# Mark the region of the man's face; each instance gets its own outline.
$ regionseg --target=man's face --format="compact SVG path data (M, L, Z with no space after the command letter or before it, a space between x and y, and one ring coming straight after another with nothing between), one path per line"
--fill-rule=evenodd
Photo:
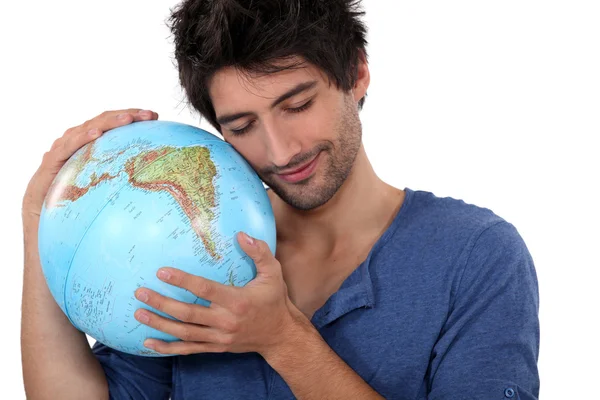
M361 126L358 114L357 102L365 93L344 93L328 82L320 70L308 63L304 67L266 75L248 75L230 67L218 71L210 82L210 94L223 137L247 160L266 184L284 201L294 207L303 210L310 210L325 204L338 190L349 174L361 145Z

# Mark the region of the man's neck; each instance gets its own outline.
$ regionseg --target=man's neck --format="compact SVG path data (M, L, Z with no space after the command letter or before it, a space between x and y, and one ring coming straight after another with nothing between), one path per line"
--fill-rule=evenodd
M349 245L366 237L380 236L391 222L404 198L404 192L385 183L375 173L368 159L363 146L361 146L350 174L338 191L326 204L314 210L304 211L293 208L271 192L270 195L277 222L278 243L289 244L298 249L310 248L313 255L326 259L339 251L346 251Z

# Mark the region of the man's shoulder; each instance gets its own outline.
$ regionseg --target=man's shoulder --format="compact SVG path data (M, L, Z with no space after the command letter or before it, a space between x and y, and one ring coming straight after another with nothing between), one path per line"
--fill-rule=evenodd
M430 191L406 189L410 192L407 216L405 220L406 227L419 238L431 237L442 237L459 242L496 224L507 221L491 209L481 205L470 202L456 196L440 196Z
M469 258L473 261L481 261L501 257L523 257L530 258L526 244L516 227L510 222L490 209L480 205L474 204L459 198L448 196L442 197L430 192L421 190L412 192L412 215L411 222L412 226L409 230L416 238L413 245L423 251L438 253L438 257L446 257L455 261L456 265L464 265Z
M430 281L438 279L457 282L468 260L480 260L488 258L495 252L497 257L504 254L523 255L527 252L525 244L516 228L512 224L489 208L451 196L440 196L428 191L407 189L405 200L392 226L375 248L378 271L384 272L395 271L400 262L403 266L403 277L410 273L417 279L423 276L431 277Z

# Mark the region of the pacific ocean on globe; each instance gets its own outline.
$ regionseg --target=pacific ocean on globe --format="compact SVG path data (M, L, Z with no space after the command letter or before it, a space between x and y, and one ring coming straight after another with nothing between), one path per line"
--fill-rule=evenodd
M240 249L235 233L242 231L267 243L274 255L276 248L275 220L265 187L255 171L233 147L215 135L194 126L168 121L141 121L113 129L80 149L67 161L54 180L43 203L38 234L40 260L46 281L54 299L75 327L105 345L129 354L148 356L164 356L143 346L143 341L149 337L172 342L179 339L140 323L133 317L137 308L144 308L173 319L136 299L133 292L141 286L184 302L210 306L208 302L183 289L160 281L155 274L160 267L169 266L228 285L243 286L257 275L253 261Z

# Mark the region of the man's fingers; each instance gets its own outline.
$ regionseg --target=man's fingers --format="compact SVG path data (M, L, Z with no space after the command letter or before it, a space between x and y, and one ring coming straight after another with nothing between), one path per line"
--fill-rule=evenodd
M80 148L99 137L104 133L112 129L129 124L133 122L158 119L158 114L150 110L146 110L134 108L125 110L111 111L104 112L96 117L79 126L68 129L63 136L52 145L51 152L57 152L53 161L61 163L67 160Z
M134 122L146 120L154 120L158 119L158 114L150 110L146 110L137 108L132 108L128 109L111 111L106 111L78 126L67 129L63 135L63 138L84 134L93 129L100 129L103 133L109 130Z
M232 286L224 285L215 281L191 274L181 270L167 267L159 269L158 277L162 280L170 284L187 290L204 300L229 308L233 304L236 302L239 294L236 287Z
M60 162L64 162L70 158L75 152L85 145L97 138L102 134L102 131L96 128L77 135L64 138L62 147L55 149L56 156L55 161Z
M134 122L149 120L157 120L159 116L158 113L154 112L150 110L140 110L137 112L132 114Z
M151 120L155 120L158 119L158 114L150 110L136 109L129 109L127 110L113 111L109 112L105 117L100 119L98 126L93 126L94 124L90 124L88 128L97 128L101 129L103 133L109 130L135 122Z

